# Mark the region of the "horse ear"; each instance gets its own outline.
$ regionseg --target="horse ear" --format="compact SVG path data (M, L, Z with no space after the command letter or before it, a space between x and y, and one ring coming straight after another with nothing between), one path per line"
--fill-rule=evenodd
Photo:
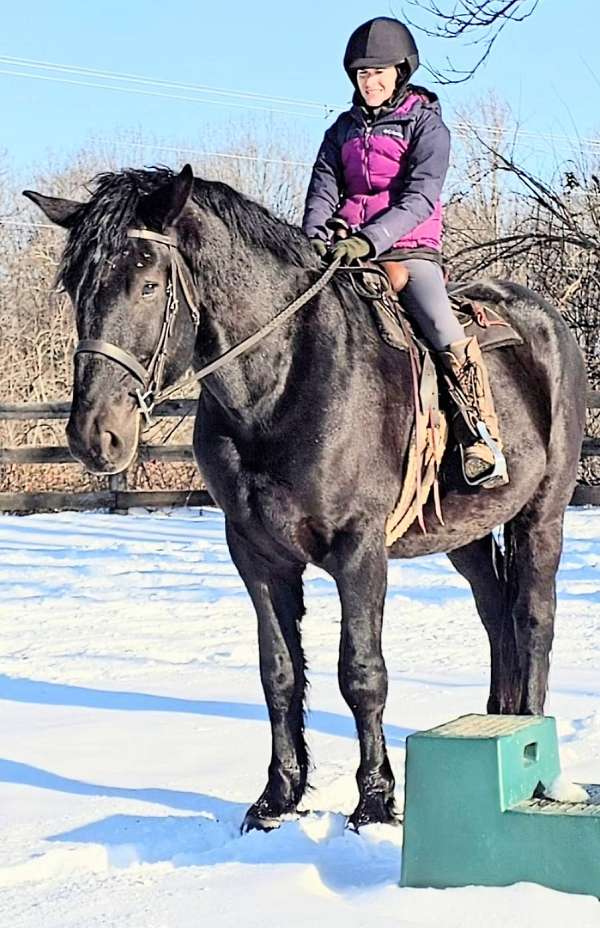
M194 178L191 166L187 163L179 174L163 185L157 190L143 198L140 207L141 216L147 224L162 231L166 230L175 223L183 211L193 190Z
M64 228L71 228L78 212L84 204L79 202L65 199L46 196L31 190L25 190L22 194L36 204L52 222Z

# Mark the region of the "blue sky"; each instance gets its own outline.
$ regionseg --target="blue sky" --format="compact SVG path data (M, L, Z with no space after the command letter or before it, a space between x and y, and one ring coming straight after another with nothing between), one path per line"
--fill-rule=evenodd
M68 0L30 0L26 3L3 4L0 38L0 55L138 75L159 80L198 84L265 95L344 105L350 98L350 86L340 64L347 38L357 25L374 15L402 15L402 2L369 3L364 0L304 0L298 3L238 0L223 2L143 0L99 0L90 4ZM108 138L133 132L148 133L165 140L183 140L202 149L204 137L231 125L270 122L271 131L303 135L310 151L315 150L329 121L319 112L310 117L297 115L298 107L254 101L254 105L285 109L288 115L271 115L224 104L211 105L0 74L0 147L19 176L25 177L47 163L49 151L64 162L90 138ZM600 64L597 50L600 27L599 0L543 0L530 21L508 28L495 47L490 61L473 81L461 86L437 89L423 68L418 74L419 81L439 91L448 122L452 122L456 109L493 91L510 104L524 129L545 134L600 137ZM437 63L451 52L459 65L468 59L457 43L443 43L417 36L423 57ZM191 95L186 91L138 84L149 92ZM23 66L0 62L0 71L24 71ZM550 142L537 142L538 150L552 154ZM175 166L183 159L175 154L162 160ZM80 75L54 74L64 79L87 80ZM131 153L123 153L123 163L131 163ZM557 142L558 153L566 153Z

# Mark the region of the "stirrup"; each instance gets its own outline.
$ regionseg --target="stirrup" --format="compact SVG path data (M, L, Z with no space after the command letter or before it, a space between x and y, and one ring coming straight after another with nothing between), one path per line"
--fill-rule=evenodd
M490 469L483 471L479 477L473 478L469 478L465 471L465 467L464 450L462 445L459 446L460 450L463 476L467 484L474 487L481 486L492 487L498 484L506 484L508 481L508 477L506 460L502 452L496 443L492 438L484 422L478 421L476 424L477 433L482 442L489 448L494 458L494 462Z

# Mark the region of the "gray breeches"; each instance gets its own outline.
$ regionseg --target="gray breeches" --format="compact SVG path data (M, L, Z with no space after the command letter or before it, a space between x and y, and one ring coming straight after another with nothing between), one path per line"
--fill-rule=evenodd
M455 317L448 298L441 268L436 262L424 259L412 258L402 262L409 272L409 281L401 295L401 302L420 328L423 335L435 350L445 349L449 344L465 338L464 330Z

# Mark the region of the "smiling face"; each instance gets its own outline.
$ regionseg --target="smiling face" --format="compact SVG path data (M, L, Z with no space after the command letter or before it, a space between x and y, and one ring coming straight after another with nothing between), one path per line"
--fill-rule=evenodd
M384 68L375 68L359 69L356 73L357 87L367 106L376 107L381 106L393 96L396 85L397 75L397 70L395 66Z

